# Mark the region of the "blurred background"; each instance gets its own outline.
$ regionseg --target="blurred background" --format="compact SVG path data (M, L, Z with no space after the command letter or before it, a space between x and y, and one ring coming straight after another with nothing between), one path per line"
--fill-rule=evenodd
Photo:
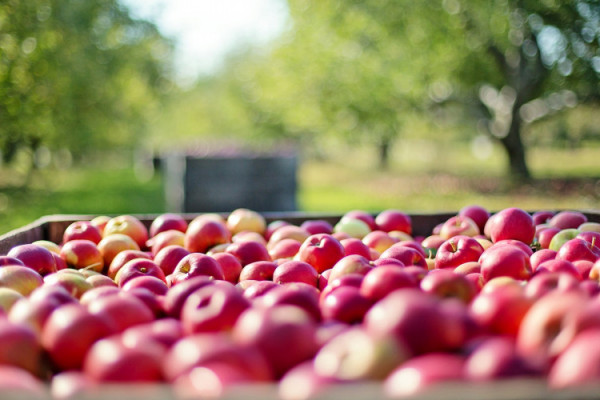
M49 214L102 214L223 211L236 206L226 202L234 198L258 209L341 213L355 208L373 212L392 207L411 212L452 211L474 202L492 210L513 206L529 209L599 209L600 192L600 5L597 1L519 0L434 0L430 1L336 0L2 0L0 4L0 234Z

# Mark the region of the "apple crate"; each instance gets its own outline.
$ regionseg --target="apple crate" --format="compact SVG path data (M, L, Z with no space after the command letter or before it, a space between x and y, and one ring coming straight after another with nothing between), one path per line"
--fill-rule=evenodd
M491 400L508 399L522 400L529 399L600 399L600 384L586 387L557 391L550 390L544 381L537 379L510 379L482 384L449 383L435 387L422 394L411 396L412 399L439 399L443 400L456 399L472 399ZM83 220L90 220L96 216L90 215L53 215L43 217L23 227L0 236L0 254L5 254L15 245L30 243L37 240L49 240L59 244L67 226L76 221ZM119 398L124 399L175 399L176 397L167 385L105 385L84 398L97 399ZM322 392L317 398L322 399L386 399L381 382L363 382L340 385L335 385ZM223 398L234 399L279 399L277 384L239 386L225 394ZM413 235L418 236L428 236L435 226L454 216L457 212L442 212L440 213L416 213L410 214L413 226ZM322 219L334 224L339 221L341 215L333 214L292 212L262 212L268 222L282 220L298 225L308 219ZM590 222L600 222L600 210L584 210L583 212ZM135 215L148 227L158 215ZM8 392L0 395L3 398L23 398L21 393L14 396ZM191 221L197 214L182 214L187 221Z

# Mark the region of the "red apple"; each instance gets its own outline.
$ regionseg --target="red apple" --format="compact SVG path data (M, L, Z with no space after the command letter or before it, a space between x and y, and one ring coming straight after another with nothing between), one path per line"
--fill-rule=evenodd
M89 240L97 244L102 240L102 233L99 228L94 225L89 221L76 221L67 226L63 234L63 243L73 240L78 239L82 239Z
M113 279L115 279L118 272L126 263L132 260L137 259L145 259L150 260L153 258L149 254L140 250L125 250L118 253L114 258L110 264L107 271L107 276Z
M303 282L312 286L317 287L318 274L315 268L307 262L290 260L282 263L274 270L272 280L277 283Z
M325 220L319 219L314 219L312 220L307 220L301 223L300 227L307 231L311 235L323 233L326 234L333 234L333 228L332 224Z
M124 234L132 238L140 248L145 248L148 237L148 230L144 224L136 217L129 215L120 215L110 219L104 228L103 233L103 238L115 234Z
M68 267L76 269L89 269L98 272L102 272L104 265L104 259L97 246L94 242L84 239L74 239L65 243L60 250L60 255L65 261Z
M76 371L65 371L55 374L50 381L50 393L53 399L71 399L84 397L98 390L98 386L97 383L80 371Z
M185 301L190 294L201 287L214 284L214 278L204 275L197 276L193 276L180 282L176 285L171 287L165 296L164 301L164 309L168 316L179 319L180 317L181 309Z
M32 244L23 244L12 247L7 254L8 257L12 257L20 260L26 266L36 271L41 275L45 275L56 271L56 263L51 251L41 246Z
M538 211L533 213L532 216L535 225L545 224L549 222L551 218L555 215L555 212L551 211L543 210L542 211Z
M155 256L153 260L163 271L166 276L170 275L174 270L179 262L186 256L191 253L182 246L174 245L170 245L160 250Z
M406 272L403 268L391 265L384 265L371 269L365 276L361 283L360 290L361 294L372 301L377 301L383 298L393 291L402 288L414 288L418 285L415 277Z
M278 385L278 396L283 400L293 400L301 398L317 398L328 390L340 386L333 386L343 383L343 381L333 377L323 376L315 371L314 363L310 360L299 364L287 372L281 379Z
M250 307L250 302L231 283L229 287L225 286L209 285L198 289L192 293L184 303L181 313L181 319L184 330L188 335L201 332L210 332L227 331L231 330L241 313Z
M188 228L188 224L186 220L180 215L172 213L166 213L158 216L153 220L150 226L149 231L149 236L154 237L158 234L165 231L172 230L176 230L185 233Z
M553 272L547 271L549 272L534 275L527 283L525 287L525 292L526 296L536 299L538 299L545 295L554 291L560 291L565 292L579 288L579 280L572 275L567 273Z
M400 365L388 375L384 382L384 391L387 397L404 397L417 395L425 392L433 388L441 386L443 392L443 384L450 382L460 382L465 381L464 371L465 360L463 356L457 354L437 353L431 353L418 356L408 360Z
M92 225L99 229L99 231L100 231L102 235L105 227L109 220L110 221L111 217L103 215L99 215L101 216L94 217L90 222Z
M275 260L287 258L293 258L298 252L300 248L302 243L294 239L288 238L287 239L283 239L272 245L269 250L269 254L271 259Z
M36 334L33 329L26 325L14 323L4 318L0 319L0 364L5 365L9 365L22 368L33 374L38 375L42 373L41 366L42 354L42 350Z
M248 280L244 282L252 283L243 289L243 294L247 299L252 300L256 299L258 297L262 296L270 290L280 286L280 285L272 281L264 280L266 281L256 281Z
M456 273L466 275L473 273L480 273L481 271L481 267L478 261L472 261L471 262L467 262L460 265L453 269L453 272Z
M242 266L240 262L236 257L231 254L227 253L217 253L212 256L220 265L224 275L224 280L225 280L235 285L239 280L240 275L242 270Z
M141 251L139 246L129 235L115 233L103 238L97 246L103 257L105 266L110 266L113 260L120 252L128 250L134 250Z
M600 364L600 328L594 328L581 333L575 339L567 349L559 356L549 372L548 379L549 386L554 389L577 388L595 384L600 377L600 371L598 367Z
M217 245L231 242L232 237L231 233L223 222L207 218L201 215L201 216L194 218L190 223L185 235L184 246L189 252L198 252L203 253L207 251L211 248Z
M185 280L187 280L193 277L205 275L214 278L212 279L222 280L224 279L224 275L220 265L215 259L207 255L200 253L190 253L181 260L171 275L171 287Z
M122 287L123 291L128 291L134 288L144 288L148 290L156 295L165 295L169 288L164 280L152 275L142 275L130 279L126 281L126 282Z
M0 365L0 390L3 393L16 398L43 398L47 397L46 385L39 379L27 371L21 368L8 365Z
M574 264L565 260L561 260L556 259L545 261L538 266L534 272L535 275L542 273L552 272L556 272L565 273L570 275L579 281L581 281L582 277L579 271Z
M465 303L469 303L474 298L477 293L477 289L465 275L457 274L450 270L435 270L427 274L420 282L420 287L423 292L431 294L441 298L457 298Z
M321 312L319 306L319 291L314 287L310 285L302 283L289 283L269 290L263 295L256 300L255 304L261 307L270 308L286 305L290 305L298 307L305 311L316 321L321 321Z
M350 324L357 324L361 323L366 313L372 305L372 301L366 297L362 295L359 288L351 286L341 286L324 297L321 301L321 314L324 321L333 320L344 322Z
M13 289L25 296L27 296L37 288L43 284L43 280L40 274L33 269L20 265L5 265L0 267L0 287L4 287Z
M460 209L458 213L459 216L464 216L469 218L475 222L478 227L480 232L483 232L486 223L490 216L490 212L485 208L481 206L477 205L467 205Z
M243 242L233 243L227 246L224 252L234 255L240 262L242 266L258 261L271 261L271 258L267 249L266 246L261 243L253 241L245 241Z
M78 299L88 290L92 289L92 285L87 281L85 276L76 270L67 269L44 276L44 285L54 285L63 287L74 297Z
M378 229L386 232L395 231L401 231L406 233L410 235L412 234L412 222L410 216L398 210L391 209L387 209L379 213L375 218L375 222Z
M136 325L150 322L154 320L154 316L152 312L145 303L129 292L123 292L107 295L98 298L90 302L87 306L89 312L94 315L99 315L109 320L111 324L115 327L117 332L121 332L130 327Z
M274 231L269 240L268 244L268 248L271 249L278 243L283 240L288 239L292 239L302 243L311 235L308 231L301 227L293 225L286 225Z
M360 255L364 257L369 260L371 260L371 249L359 239L355 238L348 238L340 241L344 249L344 254L347 255L355 254Z
M137 277L148 276L152 276L157 278L166 283L166 278L162 269L151 260L142 258L138 258L127 262L123 267L119 269L115 278L115 281L119 287L123 287L128 281Z
M450 218L441 225L439 236L445 239L448 239L457 235L472 237L480 234L480 231L477 225L473 220L468 217L464 216L455 216Z
M310 314L295 306L278 306L267 308L251 308L245 311L239 318L233 330L234 341L242 345L256 347L265 357L272 369L276 378L280 378L293 367L313 357L318 350L315 337L316 331L316 324Z
M160 232L155 236L151 237L145 245L151 249L151 254L154 256L161 250L165 247L172 245L184 246L184 242L185 234L178 230L169 230Z
M302 244L296 256L298 260L306 262L311 265L320 273L330 268L344 256L344 249L340 241L336 239L332 236L327 234L315 234L307 238Z
M537 235L539 244L542 249L548 249L550 246L550 244L555 235L561 231L560 229L552 227L548 227L550 228L545 228L539 231Z
M516 279L527 280L532 274L529 256L519 248L511 245L503 245L496 247L492 246L487 250L483 252L479 260L481 267L481 274L486 282L493 278L501 276L508 276Z
M83 361L88 350L94 342L115 332L115 328L106 316L91 313L84 307L78 304L65 304L56 309L47 320L42 333L41 342L54 365L62 370L79 369L83 365Z
M547 249L540 249L530 256L530 262L533 270L535 271L540 264L545 261L552 260L556 258L557 252L553 250Z
M561 229L574 229L579 227L583 223L587 222L587 217L582 213L578 211L561 211L556 214L548 221L549 225Z
M513 207L504 209L496 214L488 220L488 224L489 236L494 243L501 240L511 239L518 240L528 245L532 243L535 235L535 226L531 215L522 209Z
M333 281L345 275L352 274L365 275L374 268L371 264L369 260L362 256L358 255L348 255L345 256L335 263L329 276L329 280Z
M473 237L459 235L451 238L442 243L436 252L435 261L435 268L439 269L448 268L452 268L453 269L467 262L478 261L484 250L482 246Z
M586 260L594 262L600 258L600 248L594 244L585 240L578 238L574 238L561 245L556 258L569 261Z
M241 273L240 271L239 281L252 280L260 281L263 280L273 280L273 274L277 267L277 263L270 261L257 261L248 264L242 268Z
M398 242L398 239L392 237L386 232L379 230L373 230L365 236L362 240L368 247L373 249L377 251L378 253L382 253L394 244Z
M380 258L392 258L396 259L401 262L407 266L415 265L425 269L428 269L426 258L422 253L415 249L404 245L400 242L392 246L385 251L381 254Z

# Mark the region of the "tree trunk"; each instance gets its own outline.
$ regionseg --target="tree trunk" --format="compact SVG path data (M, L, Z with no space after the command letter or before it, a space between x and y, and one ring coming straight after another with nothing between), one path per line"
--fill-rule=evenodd
M378 143L378 162L380 170L387 170L389 167L389 155L392 141L390 137L385 136L380 139Z
M508 173L511 180L517 182L527 181L531 179L531 175L527 164L525 147L522 140L521 133L522 124L518 112L518 108L515 104L512 115L512 119L508 133L505 137L501 138L500 141L504 148L508 157L509 165Z

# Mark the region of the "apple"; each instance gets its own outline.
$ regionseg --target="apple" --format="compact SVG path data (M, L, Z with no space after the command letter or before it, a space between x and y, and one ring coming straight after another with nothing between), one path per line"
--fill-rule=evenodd
M569 240L560 246L556 259L571 261L584 260L594 262L600 258L600 248L594 244L583 239L576 237L576 238Z
M518 247L511 245L496 246L498 247L493 246L483 252L479 260L481 267L481 274L486 282L493 278L503 276L508 276L517 279L526 280L530 277L532 272L529 256Z
M469 218L476 223L480 232L483 232L486 223L490 216L490 212L485 208L479 205L472 204L474 205L468 205L461 208L458 213L458 216L463 216Z
M375 222L378 229L386 232L395 231L401 231L406 233L412 236L412 222L410 216L398 210L391 209L387 209L379 213L375 218Z
M435 297L424 293L420 290L407 288L392 292L382 299L374 304L365 315L364 324L367 332L377 338L393 337L406 345L409 354L415 355L433 352L454 350L461 346L465 337L465 330L462 322L449 315L440 307L441 301Z
M244 231L251 231L264 234L266 230L266 220L262 215L252 210L244 208L238 208L230 213L226 221L229 231L233 234Z
M32 269L21 265L4 265L0 267L0 287L9 288L15 290L25 296L27 296L37 288L43 284L43 279L39 273Z
M97 383L80 371L62 371L52 376L50 383L50 394L53 399L72 399L85 397L85 395L92 393L98 390L98 386Z
M102 233L97 226L93 225L91 221L75 221L66 227L63 236L63 243L66 243L72 240L79 239L89 240L96 244L98 244L102 239Z
M472 261L471 262L467 262L460 265L453 269L453 272L458 274L467 275L473 273L480 273L481 271L481 267L478 261Z
M534 303L534 299L526 296L524 287L507 284L495 286L494 290L487 290L487 284L482 290L472 301L469 306L469 313L473 320L491 334L516 337L518 333L522 321L527 313Z
M415 277L406 272L402 267L391 265L384 265L374 268L365 274L360 286L360 294L374 302L383 298L393 291L402 288L414 288L418 285Z
M489 236L494 243L502 240L511 239L518 240L528 245L532 243L535 236L535 226L531 215L525 211L519 208L512 207L501 210L488 220Z
M62 370L81 369L86 353L93 343L114 333L116 328L106 316L90 313L84 306L77 304L66 304L57 308L48 318L42 332L41 343L54 365Z
M140 276L134 277L126 281L126 282L122 287L123 291L128 291L134 288L144 288L148 290L156 295L165 295L169 288L164 280L152 275L142 275Z
M600 233L600 222L593 222L589 221L583 223L576 228L581 232L595 232Z
M314 287L304 283L297 282L291 283L274 288L268 291L257 299L254 304L260 307L269 308L277 307L285 305L290 305L298 307L302 309L306 312L316 321L321 321L321 311L319 305L319 291Z
M518 248L521 250L529 257L534 254L533 253L533 249L528 245L520 241L516 240L508 239L504 239L506 240L500 240L494 243L493 244L490 248L493 247L506 246L506 245Z
M65 261L68 267L76 269L88 269L99 272L102 272L104 265L104 258L97 247L96 243L86 239L74 239L65 243L60 250L60 255Z
M0 255L0 268L4 266L25 266L25 265L22 261L18 259L13 257L9 257L5 255Z
M533 213L532 216L535 225L545 224L549 222L551 218L555 215L555 212L546 210L541 210L543 211L538 211Z
M229 287L225 286L209 285L198 289L192 293L184 303L181 313L181 319L185 333L189 335L202 332L231 331L241 313L250 307L250 302L231 283Z
M300 261L306 262L313 266L317 271L319 273L331 268L344 256L344 249L341 243L331 235L327 234L315 234L308 237L302 244L297 254L296 258Z
M231 242L234 243L248 241L254 241L266 246L267 242L263 235L257 232L249 231L243 231L239 232L232 236Z
M372 214L362 210L352 210L345 213L341 218L348 218L357 219L362 221L366 223L371 231L377 229L377 225L374 217Z
M78 271L67 269L46 275L44 278L44 285L54 285L63 287L74 297L78 299L88 290L92 289L92 285L87 281L85 276Z
M573 264L579 272L581 276L584 281L589 279L596 280L600 275L592 276L590 276L594 264L590 261L586 260L577 260L573 262Z
M3 316L9 313L15 304L20 300L26 298L22 294L15 290L10 288L4 287L0 287L0 316Z
M401 364L388 375L385 380L383 389L386 396L391 397L407 397L421 394L431 390L437 387L441 387L440 391L443 391L443 385L449 382L461 382L465 381L464 371L465 361L464 356L456 354L440 353L432 353L422 355L412 358Z
M120 288L113 286L103 286L101 287L93 288L87 291L80 297L79 302L82 305L87 306L98 299L102 297L110 295L117 294L121 292Z
M349 217L342 217L334 227L332 232L336 233L340 232L348 235L353 238L361 239L369 233L371 229L367 223L360 219L353 218Z
M47 240L37 240L32 242L32 244L44 247L54 254L59 254L60 250L60 246L57 244L51 241Z
M329 276L329 281L333 281L345 275L352 274L365 275L374 268L371 264L369 260L362 256L358 255L348 255L345 256L335 263Z
M12 257L20 260L26 266L36 271L41 275L45 275L56 271L56 262L51 251L41 246L33 244L23 244L12 247L7 254L8 257Z
M9 365L21 368L33 374L37 375L41 373L41 368L42 350L35 332L29 326L15 323L3 318L0 321L0 364L5 365Z
M477 289L465 275L457 274L450 270L435 270L427 274L420 282L420 287L423 292L431 294L440 298L446 298L450 297L459 299L465 303L469 303L477 294Z
M180 282L176 285L171 287L165 296L163 304L166 314L174 318L179 319L180 317L181 309L185 301L190 294L201 287L214 284L214 278L206 275L200 275L194 276Z
M116 255L108 267L107 276L113 279L115 279L120 269L128 262L135 259L145 259L150 260L153 258L149 254L140 250L123 250Z
M0 391L8 397L23 398L35 398L39 399L48 397L45 384L39 379L29 372L21 368L9 365L0 365Z
M240 275L242 270L242 266L240 262L236 257L231 254L227 253L218 253L211 256L219 263L223 271L224 279L225 280L235 285L239 280Z
M224 276L223 271L219 263L213 257L200 253L190 253L179 262L171 275L171 286L172 286L196 276L208 276L218 280L223 280Z
M325 220L319 219L309 219L301 223L300 227L307 231L310 235L323 233L326 234L333 234L333 228L332 224Z
M468 381L481 382L487 382L500 379L515 378L519 377L523 378L541 376L542 372L540 369L530 363L528 359L519 354L514 338L506 336L494 336L483 339L469 355L464 366L464 372Z
M270 290L280 286L280 285L272 281L264 280L266 281L256 281L248 280L244 281L250 284L243 289L243 294L247 299L252 300L256 299L258 297L262 296Z
M583 223L587 222L587 217L582 213L578 211L561 211L556 214L548 221L549 225L561 229L574 229L579 227Z
M155 263L151 260L139 258L128 261L116 274L115 281L119 287L123 287L129 280L139 277L148 276L152 276L166 283L166 278L162 269Z
M558 252L564 243L570 240L575 239L580 232L576 229L572 228L563 229L553 235L548 247L549 248Z
M265 245L254 241L243 241L245 242L232 243L226 247L225 252L234 255L240 262L242 266L258 261L271 261L271 258Z
M145 248L149 236L147 227L136 217L129 215L120 215L110 219L104 228L103 233L103 238L115 234L124 234L132 238L141 249Z
M102 235L103 234L106 224L110 221L111 217L103 215L101 215L93 218L90 222L92 225L99 229Z
M579 271L571 261L555 259L545 261L538 266L534 272L535 275L542 273L553 272L558 272L568 274L570 275L579 281L581 281L582 277Z
M316 372L314 364L311 360L299 364L288 371L281 379L278 385L278 396L283 400L296 400L301 398L305 399L316 398L327 392L328 389L334 389L339 387L338 385L345 382L336 378L322 375Z
M248 264L242 268L241 273L240 271L239 281L252 280L258 281L265 280L273 280L273 275L275 271L278 266L275 262L269 261L257 261Z
M364 257L369 260L371 260L371 249L359 239L355 238L348 238L340 241L344 249L344 254L347 255L355 254L360 255Z
M468 236L459 235L452 237L441 244L436 253L435 260L435 268L440 269L449 268L453 269L464 263L469 262L478 261L484 250L482 246L476 240Z
M571 274L560 272L555 272L547 271L549 272L534 275L527 283L525 287L525 295L534 299L538 299L545 295L554 291L560 291L565 292L579 288L579 280Z
M162 249L154 256L153 260L163 271L166 276L170 275L174 270L179 262L186 256L190 254L188 250L181 246L175 245L170 245Z
M270 257L274 260L288 258L293 258L298 252L300 248L302 243L294 239L288 238L287 239L283 239L272 245L269 249L269 253Z
M393 245L381 254L380 258L392 258L396 259L401 262L407 266L415 265L425 269L428 269L426 258L422 253L415 249L404 245L403 246L401 242Z
M169 230L160 232L155 236L151 237L146 243L146 247L149 247L152 255L156 255L162 248L172 245L184 246L184 242L185 234L178 230Z
M371 300L361 294L360 288L346 285L342 286L331 292L322 298L320 307L323 320L327 321L334 320L344 322L348 324L360 324L372 304Z
M99 274L95 274L97 275L92 275L85 278L87 282L91 284L92 287L108 286L112 286L116 287L117 285L114 281L114 280L105 275Z
M264 236L267 241L269 241L272 235L275 231L281 227L289 225L291 225L289 222L279 219L269 222L267 225L266 232L265 230Z
M593 328L579 334L565 351L559 355L549 372L548 377L548 384L552 389L578 388L588 385L593 385L598 381L600 374L598 367L600 363L600 328Z
M558 253L556 251L548 249L542 249L537 251L530 256L530 262L533 270L535 271L542 262L555 259Z
M135 325L146 323L150 322L154 320L154 316L152 312L144 302L129 292L120 291L120 293L110 294L98 298L90 302L87 306L88 311L94 315L100 315L110 321L111 325L115 327L117 332L122 332L126 329Z
M188 251L204 253L213 247L221 244L230 243L232 238L232 234L227 228L224 222L219 221L207 218L202 215L195 218L191 221L185 234L184 246Z
M439 247L447 240L439 235L430 235L423 239L421 246L425 251L428 257L435 257L436 254Z
M552 227L548 227L540 230L537 235L538 241L539 244L542 249L548 249L555 235L561 231L560 229Z
M232 332L234 341L240 345L255 347L263 354L277 379L281 378L285 373L295 366L314 357L318 349L315 336L317 326L312 317L305 311L295 306L282 305L268 308L250 308L240 315Z
M454 216L445 221L441 226L439 236L445 239L448 239L457 235L472 237L480 234L480 231L477 225L473 220L468 217L464 216Z
M183 326L180 320L172 318L166 317L161 319L157 319L148 323L136 325L129 328L122 332L121 339L124 345L128 347L136 347L144 345L148 340L161 345L165 350L169 350L172 346L184 337L184 333Z
M370 248L375 249L378 253L382 253L394 244L399 241L395 238L391 237L388 233L380 230L373 230L363 237L362 241Z
M272 278L273 281L280 284L294 282L302 282L310 285L316 287L318 279L318 274L315 268L311 265L305 262L301 261L290 260L282 263L274 270Z
M97 246L103 257L105 266L110 266L114 258L121 252L127 250L135 250L140 251L140 246L128 235L118 233L114 233L105 237L99 242Z
M128 383L157 382L162 382L162 358L164 352L161 347L148 340L143 346L128 347L122 341L120 336L100 339L92 345L86 355L83 366L83 372L91 379L96 382L124 382Z
M281 241L287 239L292 239L297 241L301 243L305 241L311 234L305 229L301 227L295 225L291 225L287 225L282 227L273 232L268 242L268 248L271 249L277 244Z
M152 222L149 229L149 236L154 237L158 234L165 231L172 230L176 230L181 232L185 234L188 228L188 224L186 220L181 215L172 213L165 213L156 217Z

